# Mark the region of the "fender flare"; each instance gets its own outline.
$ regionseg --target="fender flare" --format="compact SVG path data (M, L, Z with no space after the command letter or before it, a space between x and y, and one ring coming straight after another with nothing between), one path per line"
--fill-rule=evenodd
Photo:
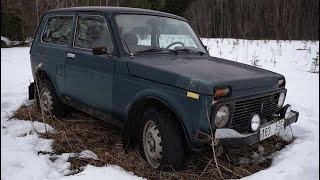
M35 68L35 79L34 77L35 84L37 83L38 79L39 72L42 72L40 71L44 72L47 77L53 86L55 90L57 89L56 82L54 81L55 79L50 76L50 73L48 73L42 63L39 63Z
M181 128L182 126L182 130L187 146L191 149L193 149L191 143L190 137L184 122L181 116L181 112L178 111L176 106L173 102L168 100L168 96L164 96L164 94L158 93L158 91L151 90L147 90L145 91L140 93L131 100L126 109L125 114L125 121L123 125L122 132L121 131L122 136L123 146L126 152L133 147L138 142L132 138L134 138L138 137L136 135L137 131L132 131L137 129L138 128L134 125L137 125L137 123L133 123L135 119L129 117L132 109L133 108L146 100L154 100L159 102L171 111L176 117L179 122L180 126Z

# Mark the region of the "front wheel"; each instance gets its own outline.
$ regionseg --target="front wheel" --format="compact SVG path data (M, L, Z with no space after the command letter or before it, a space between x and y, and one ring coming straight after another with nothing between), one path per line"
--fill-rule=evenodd
M183 168L185 163L184 161L185 157L184 148L184 144L182 130L180 126L177 121L172 114L166 112L160 109L154 108L149 108L143 115L143 126L141 134L142 149L142 153L145 160L149 163L151 167L160 169L165 170L179 170Z

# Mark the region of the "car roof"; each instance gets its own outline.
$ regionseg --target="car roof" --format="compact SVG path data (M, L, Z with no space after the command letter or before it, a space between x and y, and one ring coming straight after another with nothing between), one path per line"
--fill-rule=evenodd
M123 13L123 14L127 13L132 14L146 14L162 16L169 17L186 21L186 19L179 16L168 13L157 11L146 9L137 8L123 7L103 6L88 6L86 7L78 7L62 8L51 10L46 13L47 14L55 13L72 12L104 12L110 14L115 14L119 13L119 14Z

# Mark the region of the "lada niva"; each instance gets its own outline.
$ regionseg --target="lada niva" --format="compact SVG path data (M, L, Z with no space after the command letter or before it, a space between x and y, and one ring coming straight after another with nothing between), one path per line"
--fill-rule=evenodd
M115 7L78 7L52 10L44 14L39 26L30 51L31 64L34 80L29 87L29 99L36 99L44 115L59 117L64 117L67 107L76 108L115 125L121 127L123 146L127 151L135 146L139 146L146 161L154 168L169 168L179 169L183 168L186 153L198 152L209 146L202 134L211 134L216 145L229 146L250 145L268 138L282 131L286 127L298 119L298 112L291 110L291 105L284 105L287 91L285 87L286 82L284 76L267 70L211 56L186 19L175 15L151 10Z

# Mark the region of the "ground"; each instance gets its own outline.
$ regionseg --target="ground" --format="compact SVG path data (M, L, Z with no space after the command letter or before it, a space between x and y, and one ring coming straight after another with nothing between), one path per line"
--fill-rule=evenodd
M283 74L286 78L288 93L285 103L291 104L294 110L301 112L298 122L290 127L296 139L280 151L272 155L272 163L270 167L243 178L246 179L280 179L319 179L319 74L310 72L318 70L313 67L314 59L319 51L319 41L314 42L308 41L267 41L224 39L202 39L203 43L208 46L210 55L257 66ZM27 85L33 80L30 67L28 47L16 48L1 48L1 179L91 179L142 179L130 172L126 171L120 167L111 164L103 167L96 167L88 164L81 173L65 176L70 174L68 158L78 156L96 158L96 155L87 149L78 154L66 152L56 156L54 162L51 155L38 152L52 152L53 140L43 138L39 135L45 131L55 133L56 129L44 123L27 121L20 119L10 119L15 111L22 105L28 105L27 96Z

